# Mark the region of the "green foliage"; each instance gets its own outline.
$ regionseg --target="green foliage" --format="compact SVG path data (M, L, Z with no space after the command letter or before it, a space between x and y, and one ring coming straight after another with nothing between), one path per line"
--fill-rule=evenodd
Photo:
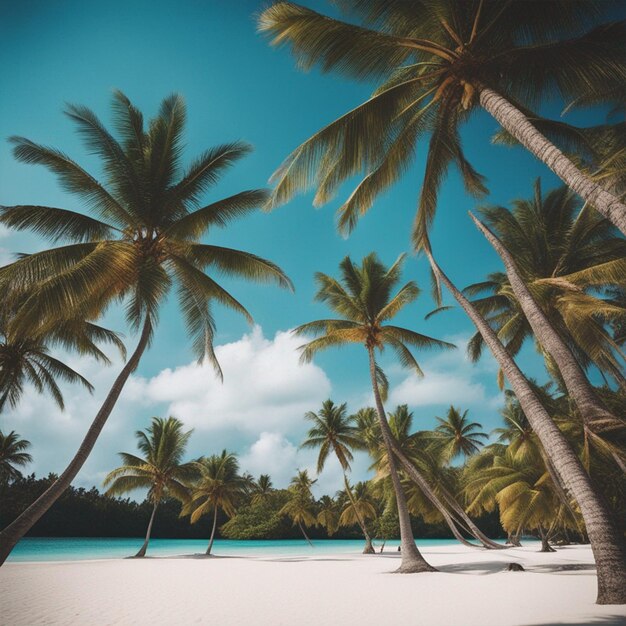
M78 197L91 215L48 206L24 206L0 207L0 223L15 229L35 231L53 241L63 240L68 244L28 255L0 269L0 287L16 289L25 295L12 321L12 332L24 338L35 329L42 334L57 324L62 313L74 319L90 319L101 314L112 302L124 301L129 326L154 329L161 304L175 284L179 302L198 360L209 359L221 376L212 345L215 328L211 307L215 301L250 318L248 311L205 270L291 288L290 280L276 265L252 254L234 249L200 243L201 237L256 209L267 198L264 190L251 190L202 206L202 195L216 184L222 174L250 151L249 145L237 142L216 147L203 153L184 170L181 161L186 112L182 97L174 94L163 101L157 116L144 125L143 116L121 92L115 92L113 102L115 138L91 110L81 106L68 106L65 113L74 123L89 152L100 157L106 182L101 183L61 151L13 136L14 156L23 163L43 165L57 176L64 190Z
M499 206L484 207L480 210L484 220L514 258L521 275L554 328L571 349L579 363L585 367L593 364L620 382L624 381L619 348L606 325L617 327L626 323L626 307L614 293L602 298L602 291L612 285L619 286L623 279L623 271L614 274L614 264L623 264L626 257L626 241L609 222L588 206L583 206L573 193L563 186L544 194L537 179L533 197L515 200L511 209ZM527 340L533 337L533 332L511 288L506 274L498 272L489 275L485 281L468 286L464 291L473 298L472 303L486 319L511 354L517 355ZM469 342L468 351L472 360L477 360L482 354L483 339L477 332ZM559 374L551 359L537 341L537 349L545 358L548 371L559 381Z
M4 434L0 429L0 483L3 483L20 478L22 474L17 467L22 467L32 462L32 457L27 451L31 444L28 440L21 439L19 434L14 431Z
M329 201L345 181L357 176L361 181L339 209L339 228L349 232L379 195L396 182L412 164L419 143L429 142L414 232L416 246L428 246L428 232L434 219L439 190L451 166L458 168L468 193L478 197L486 194L485 180L467 160L458 130L478 106L483 84L498 92L514 104L532 109L545 97L559 95L565 102L594 103L618 100L626 80L625 24L619 20L596 26L598 17L608 14L607 5L597 1L548 0L534 2L530 11L526 1L488 2L481 0L414 2L340 0L344 20L331 18L290 2L278 2L260 14L259 29L269 37L272 44L289 46L299 66L305 70L315 66L377 85L370 98L313 135L290 154L274 175L275 187L269 206L285 203L298 192L314 187L316 205Z
M183 432L183 422L173 417L165 418L153 417L151 424L146 431L137 431L135 435L138 441L137 445L144 458L126 453L119 453L124 465L111 471L104 480L104 486L108 486L107 495L119 495L143 488L148 488L148 496L156 505L165 496L172 496L186 503L190 497L188 484L197 474L196 463L183 463L182 460L192 431Z

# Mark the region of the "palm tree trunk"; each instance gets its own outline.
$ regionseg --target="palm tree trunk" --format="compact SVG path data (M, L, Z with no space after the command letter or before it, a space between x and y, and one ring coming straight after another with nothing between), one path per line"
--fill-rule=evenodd
M550 355L556 364L569 394L575 402L586 425L596 420L609 420L616 423L617 418L603 406L586 376L570 349L560 335L556 331L522 279L512 256L496 235L476 218L470 214L474 222L496 251L503 261L511 287L536 337L542 346Z
M364 535L365 541L365 546L362 554L374 554L375 552L373 547L371 538L367 530L364 519L363 519L354 499L350 485L349 485L345 471L343 473L345 490L354 510L360 527Z
M137 347L114 382L104 402L93 421L77 452L61 476L31 505L0 533L0 565L2 565L16 544L53 504L69 486L81 468L91 452L103 427L114 407L124 386L131 374L137 367L142 355L148 344L152 329L150 321L146 318Z
M542 543L540 552L557 552L550 545L548 541L548 537L543 527L540 525L539 529L541 541Z
M216 529L218 513L218 507L219 506L215 505L212 529L208 546L205 555L211 555L211 552L214 541Z
M148 546L151 534L152 527L158 505L158 501L155 501L152 512L149 522L146 534L145 540L142 546L135 556L137 558L144 557L147 551Z
M401 539L401 564L396 572L401 573L431 572L437 570L426 562L416 546L412 532L409 515L404 492L397 472L392 443L393 437L387 421L384 408L380 394L376 377L376 363L373 348L368 346L370 373L378 416L384 443L386 447L390 474L394 488L398 513Z
M314 545L306 533L304 528L301 522L299 521L298 520L298 525L305 539L311 547L314 547Z
M563 483L578 503L588 532L597 568L598 588L597 603L602 604L626 604L626 546L604 501L594 490L590 478L565 437L555 424L543 406L540 400L515 362L506 350L491 327L475 308L454 285L437 265L428 246L424 250L434 272L446 286L476 326L509 381L527 418Z
M593 181L584 173L551 142L536 129L522 112L501 95L484 85L477 85L479 92L479 101L482 107L494 117L501 125L506 130L534 155L543 162L574 191L619 229L622 233L626 234L626 205L615 196Z

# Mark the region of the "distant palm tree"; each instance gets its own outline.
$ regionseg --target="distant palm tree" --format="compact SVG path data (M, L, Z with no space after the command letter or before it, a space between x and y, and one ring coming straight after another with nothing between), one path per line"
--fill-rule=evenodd
M211 556L216 530L218 513L221 508L228 517L234 516L238 504L244 494L246 487L245 481L239 474L239 466L236 455L223 450L221 454L200 459L195 465L199 475L198 480L193 484L191 498L183 507L180 515L190 515L191 523L195 523L203 516L213 511L213 523L206 554Z
M252 497L251 502L253 505L267 501L275 490L274 489L270 476L266 474L261 474L255 483L252 492Z
M289 499L279 512L282 515L287 515L292 521L293 525L298 525L306 541L307 541L312 548L313 544L305 531L305 527L310 526L316 526L317 520L314 511L314 502L310 487L317 481L310 478L307 470L300 470L296 476L292 479L288 490L290 495Z
M208 359L221 377L213 349L215 325L210 306L215 300L251 319L250 314L232 295L204 272L208 269L261 282L271 281L288 288L292 283L276 265L253 254L221 246L199 243L203 235L251 212L265 201L267 194L262 190L244 191L203 206L200 200L226 170L252 150L248 144L236 142L209 149L182 171L182 143L186 117L184 100L176 94L163 100L158 114L145 129L143 116L121 92L116 92L113 99L114 122L119 140L111 135L92 111L82 106L68 106L66 113L75 123L89 150L101 157L108 185L103 185L63 153L20 137L13 138L15 157L22 162L43 165L58 176L64 189L78 196L96 217L64 209L40 206L0 207L0 223L13 228L33 230L55 241L63 238L71 243L29 255L0 269L0 288L25 289L29 294L13 320L14 332L19 336L38 324L43 333L57 324L61 311L79 318L96 316L112 303L124 299L128 324L141 332L139 342L111 388L72 461L56 482L0 534L0 565L16 543L68 487L88 457L130 374L136 369L157 325L159 309L176 283L179 302L198 360Z
M377 515L376 510L376 503L370 492L370 488L368 482L358 482L351 489L352 493L342 511L339 520L340 526L353 526L360 518L364 521L375 519Z
M31 445L29 441L21 438L14 430L5 435L0 429L0 482L8 482L20 477L22 473L16 468L24 466L32 462L32 456L26 451Z
M188 484L197 471L194 462L182 463L188 441L193 431L183 432L183 423L174 417L165 418L153 417L151 424L145 431L137 431L135 434L138 441L137 445L144 458L127 453L118 453L124 464L120 467L111 471L104 480L104 486L108 487L106 495L119 495L143 488L148 488L148 498L153 504L144 543L134 557L144 557L147 550L158 505L167 496L172 496L184 503L189 500L189 491Z
M293 332L303 335L311 333L320 336L301 347L303 361L309 361L322 350L351 343L362 344L366 349L369 357L370 375L382 438L387 451L390 474L394 487L399 517L402 541L402 562L398 572L433 571L432 567L425 561L415 545L404 495L393 455L400 451L389 428L380 390L382 371L376 362L375 351L390 346L396 354L401 364L422 376L422 371L407 345L420 348L453 347L453 345L387 322L420 294L415 282L408 282L394 294L394 290L399 284L404 254L390 268L386 268L373 252L362 260L361 266L356 266L348 256L340 263L341 279L337 280L322 273L316 273L318 288L316 299L327 304L341 319L322 319L299 326Z
M323 495L320 499L318 505L317 523L325 529L329 537L335 534L339 525L338 503L331 497L327 495Z
M352 450L364 449L365 445L359 436L359 432L354 423L353 417L347 415L347 404L336 405L329 399L323 402L321 410L317 413L310 411L305 414L305 418L314 424L307 434L307 438L300 447L319 449L317 468L318 475L322 472L329 454L334 453L342 469L346 494L354 507L355 505L352 490L348 482L347 473L350 469L350 464L353 460ZM363 552L369 554L374 553L370 536L365 523L365 519L361 517L359 509L355 508L356 523L358 523L365 538L366 543Z
M91 392L94 388L83 376L58 359L50 356L50 347L57 345L65 349L88 355L105 364L110 362L106 355L99 349L97 342L113 343L125 357L125 347L116 333L81 319L74 320L60 318L53 327L44 332L36 325L26 333L16 332L14 324L16 316L17 303L25 297L17 297L9 295L0 312L0 413L7 404L12 408L16 407L23 394L25 384L30 383L39 394L45 391L51 394L59 408L64 409L64 399L57 381L80 383Z
M434 432L436 436L435 443L438 450L445 460L449 462L460 456L469 456L478 452L486 439L488 439L488 435L480 430L482 425L475 422L470 423L467 417L468 409L462 415L457 408L450 406L445 419L436 417L439 423Z

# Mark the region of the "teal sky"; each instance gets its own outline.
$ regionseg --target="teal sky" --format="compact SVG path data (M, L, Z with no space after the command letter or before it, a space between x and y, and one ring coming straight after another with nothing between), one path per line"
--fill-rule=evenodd
M213 145L240 139L254 144L255 152L235 167L209 195L207 201L263 185L287 154L312 133L367 98L373 87L330 75L299 72L286 49L272 49L255 31L254 15L264 5L253 0L192 2L134 0L101 2L28 0L2 4L0 15L0 204L44 204L80 210L80 202L64 193L45 169L16 163L4 138L14 134L60 148L97 175L99 166L80 143L62 109L65 102L88 105L108 124L112 89L121 88L148 117L155 113L162 98L174 91L184 96L188 110L186 161ZM316 410L326 394L355 410L368 399L367 366L363 351L355 348L327 353L316 361L316 367L297 374L297 360L289 356L294 340L274 335L328 313L314 301L313 272L334 273L345 254L358 259L375 249L387 264L410 249L410 227L422 178L425 149L423 145L409 174L377 203L348 240L335 233L335 209L352 189L347 184L334 202L315 211L307 194L270 214L260 213L210 235L210 241L250 251L277 262L295 282L296 294L224 279L223 283L249 308L261 330L242 340L252 329L229 311L218 310L216 344L226 346L226 392L207 382L214 395L203 395L202 378L211 376L190 366L193 359L174 299L165 306L156 338L79 480L93 485L116 463L115 452L134 449L133 430L146 426L150 415L177 411L196 431L191 453L208 453L227 446L238 451L251 472L274 470L278 484L312 459L295 450L304 431L303 410ZM465 409L489 430L496 426L499 397L493 364L487 359L475 369L465 361L463 345L455 353L423 355L427 376L417 391L387 356L383 362L400 390L392 399L409 401L416 414L416 428L430 427L451 401ZM72 363L92 377L98 388L93 399L78 389L68 390L68 411L62 416L50 402L29 393L18 410L0 416L0 429L17 431L33 442L36 473L62 470L116 372L74 359ZM460 287L484 278L486 273L499 269L497 258L466 216L477 203L466 195L454 170L444 184L432 240L441 264ZM541 175L545 190L559 184L546 168L524 151L490 145L497 123L479 111L462 132L468 158L488 179L490 195L486 202L502 204L531 194L533 180ZM433 308L425 259L409 256L404 278L416 280L425 291L419 301L398 318L399 323L437 337L465 341L474 330L461 312L453 311L424 322L424 315ZM45 245L38 237L0 232L0 265L11 261L11 253L36 251ZM520 361L530 375L545 380L542 364L529 346ZM600 123L601 117L591 111L568 118L578 124ZM105 323L123 332L123 317L113 310ZM332 467L322 486L330 492L337 488ZM333 10L325 1L304 3L329 14ZM558 116L561 102L550 103L545 112ZM188 398L180 395L181 383L192 381ZM368 461L360 458L355 473L363 475ZM259 372L251 381L239 373ZM236 408L226 399L237 396Z

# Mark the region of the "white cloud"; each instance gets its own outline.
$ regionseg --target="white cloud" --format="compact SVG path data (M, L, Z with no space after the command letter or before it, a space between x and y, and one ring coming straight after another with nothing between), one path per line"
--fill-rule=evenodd
M421 379L414 374L404 371L403 377L392 385L388 405L406 404L417 407L423 406L456 404L466 407L486 407L493 408L501 404L501 394L492 395L495 384L486 384L485 377L495 382L496 364L489 354L485 354L479 362L475 364L470 362L466 353L468 338L463 335L445 338L458 346L456 350L440 352L428 359L422 360L421 366L425 376ZM398 370L393 368L394 377L397 381Z
M251 333L234 342L216 347L216 354L224 374L223 383L218 380L210 365L187 364L173 369L167 369L136 387L133 392L154 402L168 403L168 412L199 431L209 431L238 429L243 432L256 434L260 431L292 431L295 423L299 430L302 415L327 397L331 389L330 381L322 369L313 364L300 364L297 348L302 342L289 332L277 332L273 340L264 338L261 328L257 326Z
M133 451L135 447L134 432L147 426L151 415L174 415L195 431L189 450L191 456L217 452L223 447L239 452L262 434L277 433L284 437L291 433L298 442L305 427L302 417L305 412L318 406L331 393L330 381L322 369L312 364L300 365L297 348L302 342L287 332L278 332L273 339L266 339L259 327L237 341L215 347L224 372L224 384L220 383L209 366L200 367L195 362L172 369L167 369L150 378L131 376L77 481L81 486L100 485L104 475L118 464L118 451ZM67 357L65 361L91 381L97 391L92 395L79 386L61 385L65 399L66 409L62 412L48 395L40 395L28 387L18 407L2 416L2 430L15 430L32 442L34 463L25 470L40 475L62 471L76 450L122 366L120 358L114 358L111 367L105 367L91 359ZM297 467L298 460L289 465L289 446L296 450L295 444L284 444L280 450L287 482ZM252 452L258 459L256 473L272 473L261 464L264 441L261 436L261 442Z

